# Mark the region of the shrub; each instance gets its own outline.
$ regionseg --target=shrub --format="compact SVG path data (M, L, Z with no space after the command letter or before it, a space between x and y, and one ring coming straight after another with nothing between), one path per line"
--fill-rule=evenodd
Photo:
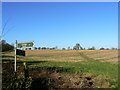
M100 50L104 50L106 48L100 48Z

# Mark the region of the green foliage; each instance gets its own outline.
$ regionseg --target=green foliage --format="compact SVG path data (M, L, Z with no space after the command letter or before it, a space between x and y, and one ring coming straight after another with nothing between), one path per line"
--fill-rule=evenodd
M12 76L14 77L8 77L10 78L6 77L8 78L3 82L3 88L7 88L5 89L10 88L8 89L12 88L16 89L25 88L27 89L30 88L32 82L32 78L31 77L27 78L22 77L18 77ZM5 77L4 76L4 78L5 78Z

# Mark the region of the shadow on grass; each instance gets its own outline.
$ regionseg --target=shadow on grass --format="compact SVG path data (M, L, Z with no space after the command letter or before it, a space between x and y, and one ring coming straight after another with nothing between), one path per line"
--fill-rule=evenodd
M14 56L2 55L2 58L14 58Z
M26 61L27 64L30 65L41 63L49 62L47 61Z
M17 63L21 63L25 62L29 65L40 63L48 62L46 61L27 61L17 60ZM14 63L14 59L2 59L3 64L5 61L6 63L9 62L7 63L12 62Z
M5 62L13 62L15 60L11 59L2 59L3 64Z
M3 55L2 54L2 58L13 58L11 59L15 58L15 56ZM25 56L17 56L17 58L23 58Z

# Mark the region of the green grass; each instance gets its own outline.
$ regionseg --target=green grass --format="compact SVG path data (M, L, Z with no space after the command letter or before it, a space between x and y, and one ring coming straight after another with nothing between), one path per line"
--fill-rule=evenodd
M45 61L47 62L34 63L28 67L32 68L43 67L45 66L50 67L62 67L67 68L69 69L67 73L93 73L97 75L101 75L99 74L109 76L112 78L116 78L117 80L118 65L116 64L107 63L103 62L91 62L93 63L89 62L84 63L80 62L61 62L49 61Z
M62 62L48 61L44 61L46 62L34 63L30 65L29 64L29 68L34 68L45 67L49 67L47 68L52 67L50 68L54 67L52 68L56 67L56 69L54 70L59 71L65 71L65 73L75 74L79 74L90 73L96 76L102 76L98 79L102 80L109 79L110 84L115 86L116 87L117 87L118 79L118 65L116 64L114 64L106 62L96 62L98 61L93 62L89 61L85 63L86 62Z
M67 72L68 73L92 73L98 75L105 75L110 77L113 78L117 79L118 71L118 64L114 64L109 62L101 62L88 57L82 53L79 53L80 56L84 58L84 61L80 62L66 62L50 61L41 61L29 59L24 60L20 60L23 62L24 61L31 63L29 66L30 68L45 67L45 66L50 67L61 67L69 69ZM30 55L27 57L32 57L36 56L41 57L50 57L53 55ZM3 55L5 57L9 57L13 58L13 56L9 56ZM17 57L20 58L25 58L23 57Z

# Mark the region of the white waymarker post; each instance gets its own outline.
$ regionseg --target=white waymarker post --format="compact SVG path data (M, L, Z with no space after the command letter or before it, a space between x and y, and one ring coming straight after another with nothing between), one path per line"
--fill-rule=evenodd
M15 59L14 68L16 74L16 63L17 55L16 57L17 47L17 39L15 42Z

